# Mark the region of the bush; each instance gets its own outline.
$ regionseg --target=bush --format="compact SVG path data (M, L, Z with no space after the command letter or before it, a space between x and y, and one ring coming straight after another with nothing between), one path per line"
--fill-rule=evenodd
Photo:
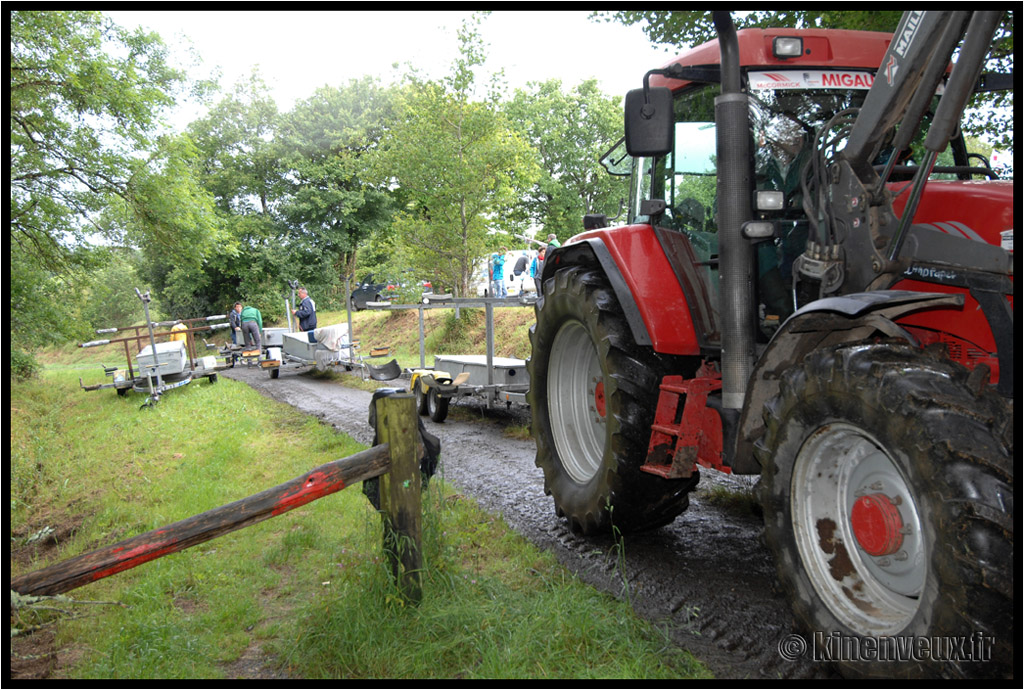
M9 366L10 372L10 376L18 380L24 380L36 377L40 373L41 368L33 355L13 347L10 351L10 361Z

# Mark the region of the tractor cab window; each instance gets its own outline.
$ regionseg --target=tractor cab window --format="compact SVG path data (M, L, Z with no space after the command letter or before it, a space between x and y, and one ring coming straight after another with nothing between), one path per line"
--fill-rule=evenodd
M637 190L641 198L655 198L665 200L666 208L658 225L688 233L715 233L716 155L716 129L714 119L714 99L720 90L715 86L690 90L676 97L674 108L675 118L674 150L669 155L655 159L640 159L644 179ZM637 221L646 222L647 218L640 215L638 202L632 209Z

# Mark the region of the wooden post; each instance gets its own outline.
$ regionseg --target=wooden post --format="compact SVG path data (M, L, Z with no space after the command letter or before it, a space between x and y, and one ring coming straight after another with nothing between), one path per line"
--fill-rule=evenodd
M376 403L378 442L388 445L390 450L390 472L380 477L381 508L384 521L384 548L395 580L403 596L412 603L418 603L422 597L422 545L421 476L418 459L418 421L414 395L406 393L379 398Z
M10 588L24 595L48 595L59 594L158 558L210 540L214 538L284 513L358 482L388 473L390 450L387 446L379 445L354 455L322 465L290 481L254 495L181 521L12 579Z

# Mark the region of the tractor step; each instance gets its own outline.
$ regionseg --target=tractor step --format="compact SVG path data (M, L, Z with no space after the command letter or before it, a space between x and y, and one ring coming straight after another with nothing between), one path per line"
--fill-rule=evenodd
M661 383L657 408L645 464L640 467L642 471L668 479L689 478L698 464L727 472L731 470L722 463L722 421L717 411L707 406L708 394L721 388L721 379L717 377L700 377L685 379L681 376L665 376Z

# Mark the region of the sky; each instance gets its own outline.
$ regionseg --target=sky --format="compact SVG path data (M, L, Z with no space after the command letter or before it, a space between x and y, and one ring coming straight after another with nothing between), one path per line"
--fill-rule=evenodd
M222 72L221 87L225 92L257 66L282 112L290 110L296 101L310 97L320 85L336 86L369 74L386 84L399 81L404 65L411 64L429 79L445 76L458 53L457 29L471 13L454 11L108 11L109 17L126 28L141 26L157 32L186 61L182 47L190 43L203 62L193 76L208 75L218 66ZM648 41L640 27L589 19L588 11L495 11L482 20L480 31L486 46L488 73L502 68L510 90L551 78L560 78L567 89L588 78L597 78L604 93L618 96L640 86L644 71L664 65L673 55ZM202 113L195 107L184 107L174 120L185 124Z

